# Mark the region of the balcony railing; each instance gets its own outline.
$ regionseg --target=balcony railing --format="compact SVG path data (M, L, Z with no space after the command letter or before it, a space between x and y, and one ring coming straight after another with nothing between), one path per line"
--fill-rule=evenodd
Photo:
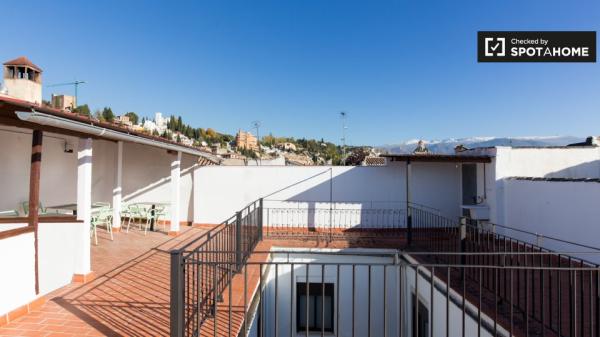
M261 200L251 204L216 228L183 248L172 253L171 268L171 328L172 336L244 336L251 330L262 336L297 336L299 318L289 317L289 326L279 325L277 315L291 315L292 302L278 299L279 287L290 287L283 293L292 293L295 267L310 280L320 276L337 284L344 281L353 292L341 294L352 301L352 317L335 318L335 331L347 336L448 336L452 335L537 336L600 336L600 267L583 259L545 249L533 244L496 233L495 227L446 218L423 207L410 206L404 220L394 220L395 211L346 209L340 208L335 209L299 210L266 208ZM321 262L317 259L307 261L254 261L248 259L263 236L298 233L310 227L310 219L314 220L314 231L330 233L336 230L367 229L392 229L405 232L409 246L396 247L385 262ZM385 285L368 284L366 289L353 281L364 277L369 280L387 280ZM426 310L414 305L407 289L411 289L423 299ZM368 295L364 306L357 307L357 286ZM366 317L355 313L355 308L368 308ZM340 279L340 272L351 275L352 283ZM293 278L280 279L280 273L287 269ZM273 297L265 293L267 285L276 289ZM372 291L383 291L383 298L372 298ZM429 325L424 325L421 311L427 312ZM388 291L397 291L393 301L388 301ZM383 308L383 321L373 308ZM255 314L263 320L256 331ZM348 308L336 302L335 307L342 311ZM419 334L418 329L426 326L427 334ZM276 318L268 318L265 305ZM394 273L399 276L393 281L386 278ZM599 254L579 249L580 254ZM275 252L262 252L273 257ZM323 335L326 331L311 331ZM410 283L412 288L402 287Z
M231 282L234 273L242 269L244 264L262 237L262 199L250 204L212 230L190 242L179 249L171 251L171 336L196 336L200 327L207 318L213 316L216 303L216 294L220 295ZM202 261L210 261L210 263L199 263Z

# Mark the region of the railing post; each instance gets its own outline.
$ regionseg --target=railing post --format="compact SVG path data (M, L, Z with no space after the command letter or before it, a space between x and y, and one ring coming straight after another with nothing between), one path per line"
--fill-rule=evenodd
M263 237L263 229L264 225L263 220L263 210L264 212L263 203L263 198L260 198L259 201L259 210L258 217L259 215L258 222L258 240L261 241L262 241Z
M412 243L413 232L412 229L412 217L411 206L407 207L407 244L410 246Z
M183 256L181 250L172 250L170 253L170 279L171 283L170 302L170 337L183 337L184 317L184 296L183 292L184 288L183 284L184 278L183 273L184 275Z
M240 271L241 269L243 256L242 245L242 219L241 212L238 211L236 214L236 222L235 226L236 230L236 239L235 254L236 270Z
M462 217L460 218L459 229L460 251L461 255L461 264L464 265L466 264L466 257L464 254L466 250L466 246L467 228L466 229L467 223L467 219L466 217ZM464 272L464 268L463 266L463 270Z

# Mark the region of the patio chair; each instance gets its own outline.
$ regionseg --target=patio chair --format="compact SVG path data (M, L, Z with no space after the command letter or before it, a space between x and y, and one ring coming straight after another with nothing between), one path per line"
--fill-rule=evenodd
M18 217L19 214L17 210L6 210L4 211L0 211L0 217Z
M128 223L126 233L127 231L128 234L131 223L137 221L135 220L139 220L139 225L141 231L142 226L142 222L145 218L145 214L144 207L138 204L130 204L127 208Z
M125 222L125 218L127 218L129 220L132 216L132 212L130 208L130 205L124 205L124 203L121 207L120 215L121 217L121 226L124 227Z
M47 215L56 215L60 213L56 210L50 211L46 208L45 208L41 202L40 202L38 206L38 214L42 216ZM22 201L21 206L26 217L29 213L29 202L23 202Z
M166 207L167 206L156 206L154 210L154 220L156 225L158 225L158 223L161 219L163 220L162 227L163 231L166 231L166 223L165 219L167 218L168 214Z
M96 210L92 213L91 220L91 229L90 236L94 236L96 246L98 244L97 233L97 227L100 225L105 225L109 234L110 234L111 240L114 240L112 230L112 208L108 207L103 207Z

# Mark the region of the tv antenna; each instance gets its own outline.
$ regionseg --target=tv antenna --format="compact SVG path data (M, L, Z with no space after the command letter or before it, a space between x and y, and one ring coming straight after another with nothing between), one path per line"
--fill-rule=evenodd
M261 162L261 157L260 140L259 129L261 125L261 121L255 120L257 121L253 121L252 124L253 129L256 129L257 139L258 150L258 154L259 160L258 159L259 167L262 163Z
M347 127L346 124L347 112L342 111L341 113L340 111L340 115L342 126L342 139L341 137L342 145L342 165L345 165L346 149L346 131Z
M74 92L75 100L76 104L79 104L78 99L78 89L79 85L87 83L84 81L75 80L74 82L61 83L49 85L46 86L49 87L55 87L62 86L73 85L74 87Z

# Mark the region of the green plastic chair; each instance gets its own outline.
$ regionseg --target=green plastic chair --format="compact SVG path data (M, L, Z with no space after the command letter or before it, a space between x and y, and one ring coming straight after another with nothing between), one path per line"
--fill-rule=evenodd
M168 213L166 207L167 206L156 206L154 211L154 215L153 217L156 225L161 219L164 220L168 217ZM163 221L162 227L163 231L166 231L166 223L167 222Z
M130 205L126 205L122 204L120 213L121 219L121 226L123 227L125 223L125 218L130 219L132 215L132 213L130 209Z
M110 234L111 240L114 240L112 230L112 208L108 207L102 207L93 211L91 218L91 226L90 230L91 230L90 236L94 236L96 246L98 244L97 233L97 226L105 225L109 234Z
M3 211L0 211L0 217L17 217L19 214L17 210L7 210Z
M44 207L42 203L40 202L38 206L38 214L43 216L44 215L52 215L59 214L58 211L48 211L48 209ZM21 205L25 215L27 216L29 213L29 202L25 201L27 202L22 202Z
M142 228L142 221L145 217L145 212L144 207L138 204L130 204L128 207L128 221L126 233L127 232L128 234L131 223L133 222L135 223L137 219L139 223L140 231Z

